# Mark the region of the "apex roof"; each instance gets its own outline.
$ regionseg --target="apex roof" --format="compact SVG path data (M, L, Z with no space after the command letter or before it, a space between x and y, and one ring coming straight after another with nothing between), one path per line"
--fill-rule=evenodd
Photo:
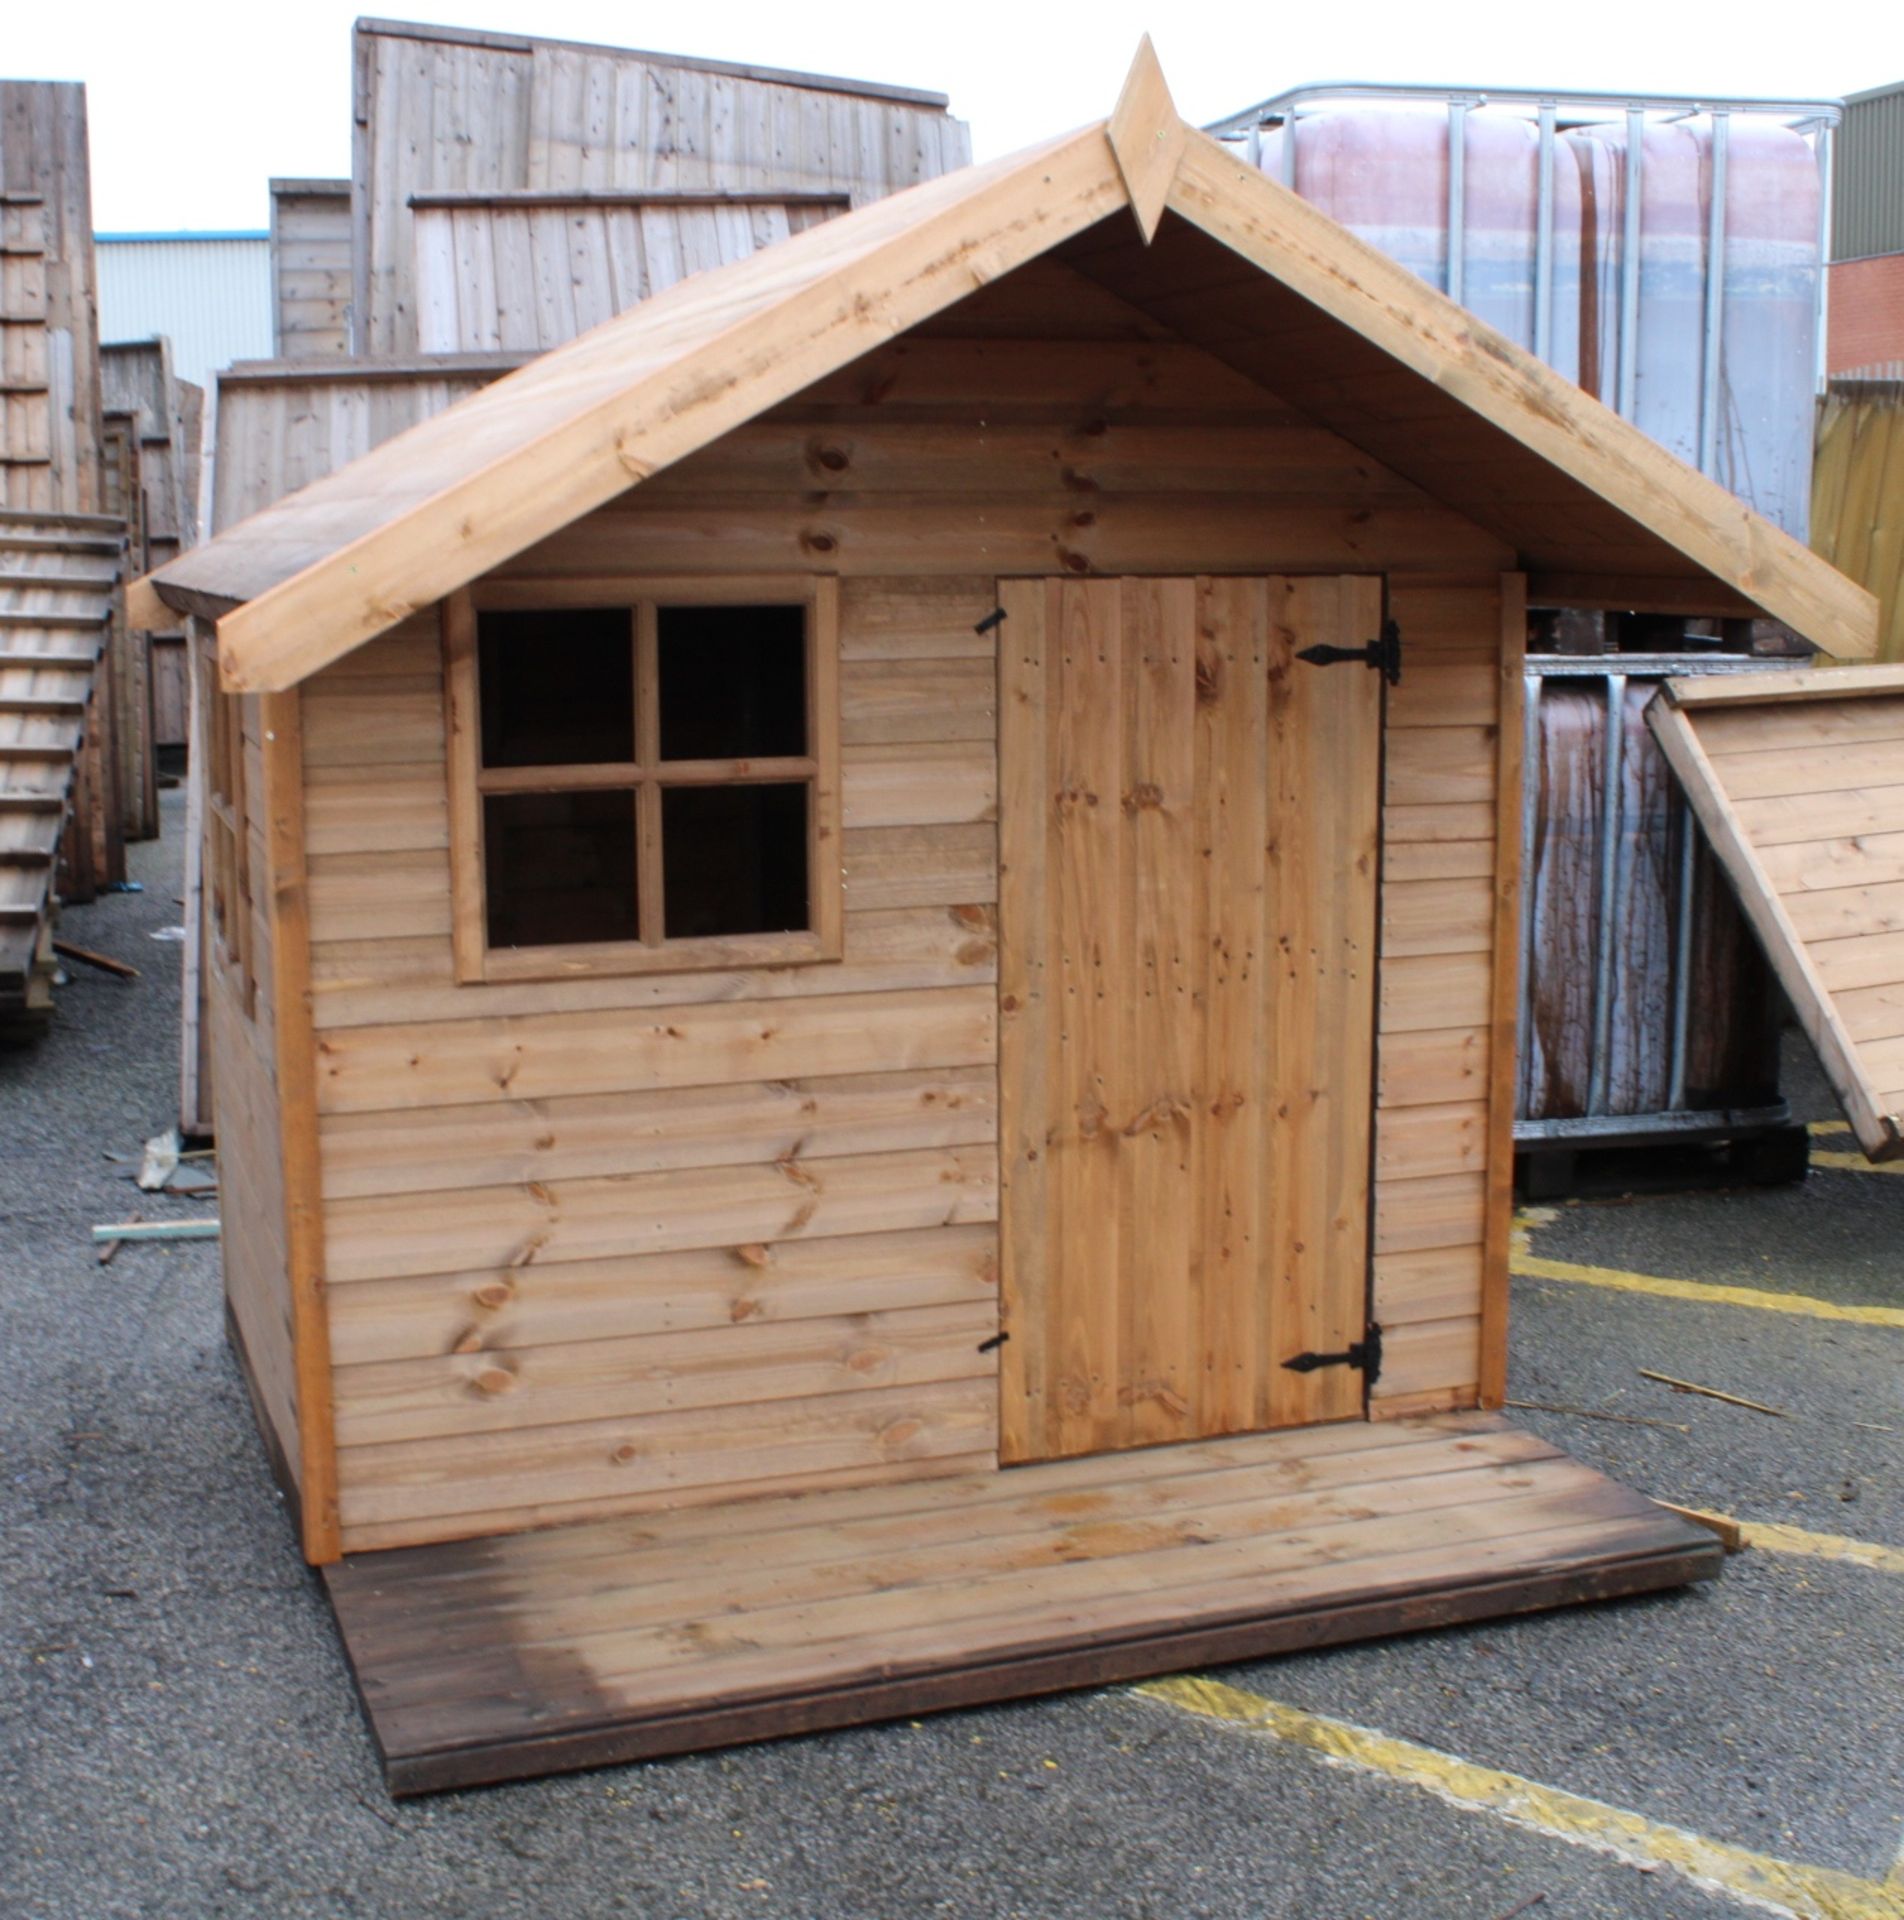
M1876 603L1861 587L1523 350L1178 116L1147 38L1109 118L1006 158L941 177L844 215L649 299L172 561L134 591L217 621L223 680L232 690L280 691L633 486L1004 274L1106 223L1135 218L1075 263L1503 540L1558 591L1570 582L1623 583L1634 606L1687 604L1704 590L1760 608L1839 657L1876 651ZM1257 269L1218 298L1181 298L1182 271L1216 257ZM164 624L146 600L132 624Z

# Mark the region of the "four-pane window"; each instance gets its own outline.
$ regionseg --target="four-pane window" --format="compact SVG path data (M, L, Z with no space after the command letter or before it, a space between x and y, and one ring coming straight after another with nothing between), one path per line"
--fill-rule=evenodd
M618 604L534 604L528 591L451 605L447 613L458 974L466 980L825 960L839 955L836 675L832 583L802 583L797 597L767 585L689 586Z

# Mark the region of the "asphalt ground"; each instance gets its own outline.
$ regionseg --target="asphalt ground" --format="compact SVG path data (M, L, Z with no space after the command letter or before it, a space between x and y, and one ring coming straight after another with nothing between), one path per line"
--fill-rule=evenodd
M127 1246L102 1268L87 1238L95 1221L194 1215L207 1204L137 1195L121 1163L175 1108L177 946L148 936L176 920L181 810L169 795L166 841L134 852L146 890L68 913L68 936L140 967L136 984L75 968L49 1039L0 1065L0 1913L96 1920L151 1915L1267 1916L1578 1920L1781 1911L1862 1920L1904 1915L1904 1882L1889 1881L1904 1833L1904 1570L1758 1547L1730 1559L1722 1581L1686 1593L1227 1669L1213 1715L1125 1688L395 1805L385 1798L319 1586L300 1563L223 1336L215 1243ZM1651 1494L1757 1521L1904 1550L1904 1328L1642 1294L1617 1283L1628 1272L1904 1309L1904 1178L1831 1168L1798 1187L1560 1206L1528 1228L1536 1255L1614 1279L1515 1281L1512 1397L1616 1418L1524 1410L1515 1416ZM1765 1414L1642 1380L1642 1366L1778 1407ZM1800 1066L1807 1118L1830 1106Z

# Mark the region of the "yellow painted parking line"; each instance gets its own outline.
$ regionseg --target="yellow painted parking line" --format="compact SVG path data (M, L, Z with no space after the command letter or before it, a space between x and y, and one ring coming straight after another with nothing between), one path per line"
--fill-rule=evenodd
M1904 1161L1893 1160L1875 1164L1861 1154L1822 1152L1814 1149L1810 1155L1811 1166L1863 1173L1894 1176L1904 1174Z
M1520 1277L1547 1279L1712 1305L1727 1305L1869 1326L1904 1329L1904 1309L1865 1305L1849 1305L1793 1293L1670 1278L1545 1258L1526 1250L1524 1236L1518 1235L1511 1259L1511 1272Z
M1543 1835L1593 1849L1647 1870L1669 1869L1704 1888L1757 1903L1799 1920L1904 1920L1904 1888L1732 1846L1618 1807L1464 1760L1425 1746L1306 1711L1206 1678L1184 1676L1148 1683L1135 1691L1184 1712L1278 1739L1333 1761L1425 1790L1457 1808L1485 1813Z
M1904 1175L1904 1161L1873 1162L1860 1153L1840 1153L1813 1149L1810 1158L1810 1165L1840 1170L1889 1175ZM1834 1138L1850 1135L1850 1124L1842 1119L1810 1122L1807 1130L1816 1139Z
M1849 1537L1811 1531L1783 1524L1739 1521L1745 1544L1771 1552L1830 1560L1892 1574L1904 1574L1904 1549Z

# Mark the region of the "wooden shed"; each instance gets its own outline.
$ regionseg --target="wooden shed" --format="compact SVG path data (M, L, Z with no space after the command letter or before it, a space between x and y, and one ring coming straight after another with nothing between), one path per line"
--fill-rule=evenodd
M393 1788L410 1791L744 1739L1682 1583L1716 1571L1714 1539L1503 1421L1525 606L1530 580L1574 605L1772 615L1843 657L1872 649L1870 597L1580 392L1177 117L1146 46L1109 121L853 210L668 288L186 553L136 589L191 617L211 691L206 873L228 1303L233 1336L309 1559L323 1567Z

